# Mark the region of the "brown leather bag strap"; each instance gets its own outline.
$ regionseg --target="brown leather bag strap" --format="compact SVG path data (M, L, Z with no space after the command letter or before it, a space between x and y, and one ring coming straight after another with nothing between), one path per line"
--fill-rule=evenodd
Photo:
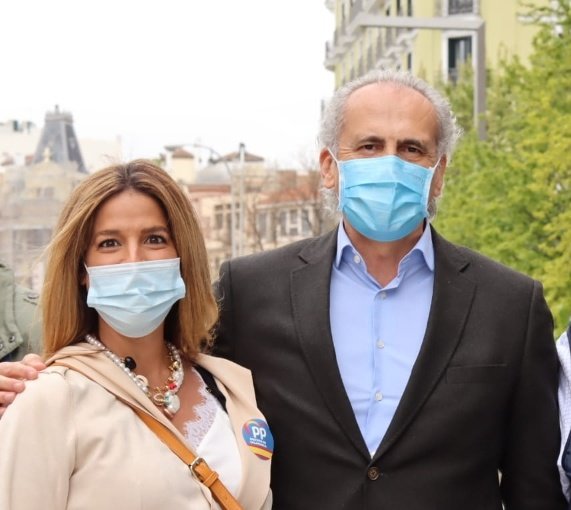
M212 470L203 458L197 456L169 429L154 417L144 411L118 395L114 394L118 399L132 408L137 415L157 436L166 445L188 466L193 476L202 484L209 488L214 499L223 510L243 510L243 508L227 489L220 479L218 473ZM72 367L60 361L57 361L52 364L66 367L80 373L89 379L95 380L76 367ZM109 391L111 391L108 387L104 387ZM93 381L95 382L101 385L98 381Z
M204 485L209 488L215 500L223 510L243 510L241 506L232 495L221 481L217 473L211 469L203 458L197 456L175 435L168 428L153 417L137 407L131 406L139 417L189 468L193 475Z

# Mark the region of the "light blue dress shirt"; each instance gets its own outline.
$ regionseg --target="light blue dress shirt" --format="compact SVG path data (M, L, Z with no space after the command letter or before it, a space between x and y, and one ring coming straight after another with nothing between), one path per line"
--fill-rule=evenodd
M434 253L430 228L428 224L416 245L400 262L397 276L384 288L368 273L364 260L351 243L341 222L339 227L337 251L332 270L330 298L330 320L334 346L341 377L360 429L369 451L373 456L385 434L401 399L420 349L426 329L432 299L434 276Z

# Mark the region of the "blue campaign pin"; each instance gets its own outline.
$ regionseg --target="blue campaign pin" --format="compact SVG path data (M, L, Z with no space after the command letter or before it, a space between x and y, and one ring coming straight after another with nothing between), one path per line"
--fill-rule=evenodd
M271 459L273 453L274 443L273 437L267 423L262 419L250 419L243 425L242 432L243 438L250 449L256 456L263 460L267 460Z

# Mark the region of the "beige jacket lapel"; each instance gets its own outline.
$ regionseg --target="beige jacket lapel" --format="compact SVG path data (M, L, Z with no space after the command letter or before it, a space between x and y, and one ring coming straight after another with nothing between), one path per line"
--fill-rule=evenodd
M220 358L200 354L195 362L210 372L214 377L220 390L226 398L226 406L237 442L242 462L242 480L237 498L243 507L249 509L259 509L266 506L271 507L271 499L267 501L270 476L270 461L258 458L250 449L243 438L242 429L245 423L252 419L265 419L256 406L254 389L250 371L231 362ZM81 343L61 349L48 362L48 364L60 362L82 373L95 381L108 391L152 416L159 421L186 443L185 438L152 402L148 397L138 390L131 379L114 365L104 354L86 343Z
M186 441L182 435L144 393L138 390L131 379L114 365L102 352L95 349L87 343L81 343L61 349L48 362L48 364L59 362L86 375L110 392L154 417L176 434L181 440Z
M211 373L214 377L220 390L226 398L227 409L238 445L242 461L242 480L237 499L245 509L258 509L263 507L265 502L271 505L266 499L268 495L267 490L270 480L270 460L265 460L257 457L249 447L243 437L243 426L252 419L265 419L261 412L257 409L252 379L250 371L224 359L201 354L197 359L197 363Z

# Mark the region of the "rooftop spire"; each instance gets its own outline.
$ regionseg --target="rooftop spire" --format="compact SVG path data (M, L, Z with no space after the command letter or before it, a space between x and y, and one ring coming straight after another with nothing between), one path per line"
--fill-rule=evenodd
M79 144L73 125L73 118L71 114L67 112L61 112L58 105L55 105L54 111L46 113L44 126L41 137L35 152L33 163L39 163L46 160L46 155L49 155L49 160L60 163L76 162L78 172L87 173L83 160Z

